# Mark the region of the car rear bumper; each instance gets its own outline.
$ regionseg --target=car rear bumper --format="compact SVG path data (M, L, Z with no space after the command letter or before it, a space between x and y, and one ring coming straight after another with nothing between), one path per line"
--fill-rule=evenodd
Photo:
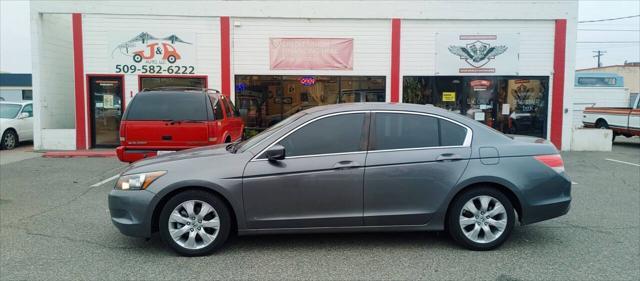
M147 158L157 156L158 151L177 151L199 147L200 146L185 146L173 147L169 146L165 147L130 147L120 146L116 148L116 154L119 160L123 162L128 162L130 163ZM211 145L210 143L205 145Z
M551 219L565 215L569 212L570 208L571 199L569 198L556 202L542 205L534 206L530 206L527 211L527 214L523 217L522 222L523 225L530 224Z
M108 196L109 209L112 222L120 232L128 236L141 237L151 237L151 225L149 213L152 200L155 194L145 190L134 191L112 190Z
M538 199L535 204L528 205L523 211L521 222L524 225L551 219L567 214L570 210L571 198L571 189L572 183L565 173L556 177L545 185L546 190L539 190L540 194L547 194L547 196L536 196Z
M123 146L116 147L116 154L119 160L123 162L127 162L131 163L142 159L152 157L157 155L157 150L139 149L128 149Z

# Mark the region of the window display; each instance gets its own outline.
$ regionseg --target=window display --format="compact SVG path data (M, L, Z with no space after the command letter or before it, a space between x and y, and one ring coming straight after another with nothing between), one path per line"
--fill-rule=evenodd
M236 105L247 127L254 130L261 130L273 125L295 113L316 106L352 102L384 102L386 97L385 88L385 77L341 76L280 76L258 75L237 75L235 81Z
M418 76L416 77L404 77L403 92L403 102L421 104L431 104L448 110L457 112L506 133L546 137L547 103L549 77L469 76Z

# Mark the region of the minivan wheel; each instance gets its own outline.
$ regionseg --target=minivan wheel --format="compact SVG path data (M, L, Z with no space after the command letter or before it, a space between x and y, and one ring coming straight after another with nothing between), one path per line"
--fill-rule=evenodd
M515 222L515 212L511 203L505 195L495 189L487 187L482 187L467 191L456 198L448 212L447 228L450 234L455 241L468 249L477 251L490 250L497 248L510 236Z
M179 254L186 256L198 256L210 254L221 247L228 238L231 224L229 211L224 202L216 196L203 191L189 190L178 194L170 199L163 208L159 220L159 227L161 236L164 242Z

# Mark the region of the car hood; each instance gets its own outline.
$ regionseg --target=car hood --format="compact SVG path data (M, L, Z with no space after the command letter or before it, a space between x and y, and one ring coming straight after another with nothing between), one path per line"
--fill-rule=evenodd
M138 161L131 164L127 171L134 170L148 166L152 165L156 165L169 162L179 161L196 158L205 157L221 157L235 155L226 150L226 146L230 144L225 143L216 145L199 147L161 155Z

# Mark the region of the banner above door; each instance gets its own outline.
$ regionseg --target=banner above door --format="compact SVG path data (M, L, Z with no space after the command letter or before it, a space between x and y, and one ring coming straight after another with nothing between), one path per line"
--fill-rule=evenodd
M275 70L353 70L353 39L349 38L270 38L270 69Z

